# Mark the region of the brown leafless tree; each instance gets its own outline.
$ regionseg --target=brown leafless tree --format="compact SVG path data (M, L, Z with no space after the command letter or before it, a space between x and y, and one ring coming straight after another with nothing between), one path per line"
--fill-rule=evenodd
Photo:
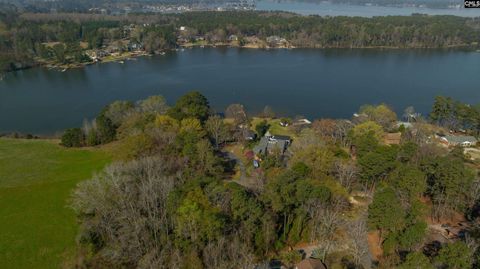
M311 242L315 242L319 244L321 251L322 260L324 260L330 252L336 248L341 238L339 231L344 223L342 215L347 206L345 201L340 198L334 198L328 204L315 199L310 200L306 205L306 210L312 221L312 228L310 240Z
M213 116L212 116L206 121L205 126L206 129L211 138L213 139L215 144L215 148L218 149L219 145L226 141L227 139L228 132L227 127L221 117L217 115Z
M347 224L347 233L350 238L349 250L349 254L352 255L354 264L359 268L371 268L372 263L368 245L367 236L367 231L366 216L360 216L359 218Z
M343 187L344 187L349 191L351 191L353 185L357 178L358 173L358 169L354 163L341 161L336 161L334 164L334 171L335 177Z
M209 242L203 250L203 259L206 269L227 269L232 268L245 269L254 267L254 256L252 250L237 236L232 236L230 237L220 237L217 241Z
M79 241L91 243L102 250L97 253L98 258L109 261L114 267L131 266L145 259L152 261L161 260L162 254L165 249L165 242L169 241L172 222L167 213L167 198L175 185L175 178L165 173L166 167L159 158L147 158L127 163L117 163L106 168L104 172L97 175L91 180L80 183L73 195L72 206L82 222L82 233Z

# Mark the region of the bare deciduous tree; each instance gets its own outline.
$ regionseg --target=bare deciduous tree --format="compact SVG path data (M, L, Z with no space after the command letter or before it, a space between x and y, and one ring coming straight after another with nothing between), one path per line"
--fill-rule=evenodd
M237 236L230 237L220 237L217 241L209 242L203 251L203 260L206 268L211 269L227 269L232 268L245 269L254 267L254 257L253 253L243 241Z
M339 233L339 230L344 223L342 215L346 207L345 201L339 198L334 198L328 203L321 202L317 199L313 199L306 204L306 210L312 220L312 228L310 241L318 243L321 251L321 259L324 260L331 251L335 249L341 237Z
M104 172L97 175L91 180L80 183L73 195L72 206L83 223L80 241L89 242L99 248L105 249L98 252L98 256L116 266L135 264L139 261L146 259L150 262L161 259L165 244L170 236L172 222L167 213L167 198L175 185L174 177L166 175L165 168L160 159L154 158L147 158L136 161L114 164L106 168Z
M347 233L350 237L349 252L352 255L354 264L360 268L371 268L371 264L372 262L369 250L367 238L367 233L366 216L360 216L359 218L347 224Z
M351 191L353 183L354 183L357 177L358 173L358 169L355 165L354 163L341 161L336 161L334 164L334 169L335 177L343 187L344 187L349 191Z
M236 127L239 125L248 123L248 119L246 111L243 105L239 104L231 104L226 108L225 112L225 116L228 118L234 119L234 123Z
M228 133L227 127L221 117L217 115L216 115L209 117L205 124L205 127L210 136L214 141L216 149L218 149L219 145L226 141Z

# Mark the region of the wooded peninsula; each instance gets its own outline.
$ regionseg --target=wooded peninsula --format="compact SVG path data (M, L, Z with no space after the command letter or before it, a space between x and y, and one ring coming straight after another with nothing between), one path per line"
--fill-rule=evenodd
M81 224L78 256L79 265L89 268L212 268L294 268L453 268L458 269L477 268L479 261L479 177L480 151L477 146L480 118L480 107L465 104L440 95L436 98L429 117L424 118L409 106L400 117L386 105L365 105L350 119L320 119L313 121L299 117L293 118L277 117L271 108L266 107L261 114L251 118L242 104L231 104L222 115L212 112L207 99L200 92L189 92L170 107L162 96L153 96L137 102L117 101L105 107L93 121L86 121L81 128L67 129L62 137L62 145L66 147L110 146L115 149L115 162L91 179L80 183L73 194L72 203ZM316 266L304 267L306 262Z

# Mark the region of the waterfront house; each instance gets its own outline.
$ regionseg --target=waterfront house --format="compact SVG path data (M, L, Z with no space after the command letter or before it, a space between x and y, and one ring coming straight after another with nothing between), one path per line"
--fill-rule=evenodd
M237 41L238 41L238 36L232 34L232 36L231 34L228 38L228 41L232 42Z
M440 142L448 146L459 146L466 147L475 146L478 142L478 141L475 137L471 136L461 135L454 135L450 134L446 135L437 134L436 136L440 139Z
M395 133L388 133L384 135L384 143L387 145L399 145L401 141L401 136L403 135L399 132Z
M189 39L188 38L181 35L180 34L177 38L177 43L181 45L184 44L188 43L189 41Z
M129 51L136 51L141 50L143 49L143 45L140 43L134 42L130 42L127 47Z
M259 142L254 148L253 150L256 155L267 154L271 153L277 150L279 150L281 154L284 154L287 148L290 144L292 139L288 136L274 135L270 134L267 130L267 132L264 137L261 138Z
M270 46L275 47L279 47L286 46L288 42L287 41L285 38L282 38L278 36L270 36L266 38L266 41Z

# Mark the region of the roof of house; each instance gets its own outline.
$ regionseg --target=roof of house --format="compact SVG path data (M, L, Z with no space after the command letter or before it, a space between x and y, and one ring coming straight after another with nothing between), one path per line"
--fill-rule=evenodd
M475 137L471 136L457 135L445 135L444 138L450 143L465 143L463 142L477 143L478 141Z
M409 122L405 122L399 121L396 123L396 127L399 127L403 125L405 128L412 128L413 126L413 124Z
M400 144L401 140L401 133L399 132L395 133L389 133L385 134L384 139L384 143L388 145L396 145Z
M262 137L259 142L253 149L253 151L257 154L261 152L263 153L267 150L268 142L268 138L264 137Z
M272 135L271 138L278 141L281 140L285 141L289 141L292 139L288 136L276 135Z
M309 258L303 260L296 265L296 269L326 269L326 266L318 259Z
M253 149L253 151L257 154L262 153L264 154L277 148L281 150L283 152L286 148L288 140L282 140L284 139L271 140L270 138L266 137L262 137L259 142Z
M304 118L302 119L298 119L293 122L294 125L309 125L313 123L309 120Z

